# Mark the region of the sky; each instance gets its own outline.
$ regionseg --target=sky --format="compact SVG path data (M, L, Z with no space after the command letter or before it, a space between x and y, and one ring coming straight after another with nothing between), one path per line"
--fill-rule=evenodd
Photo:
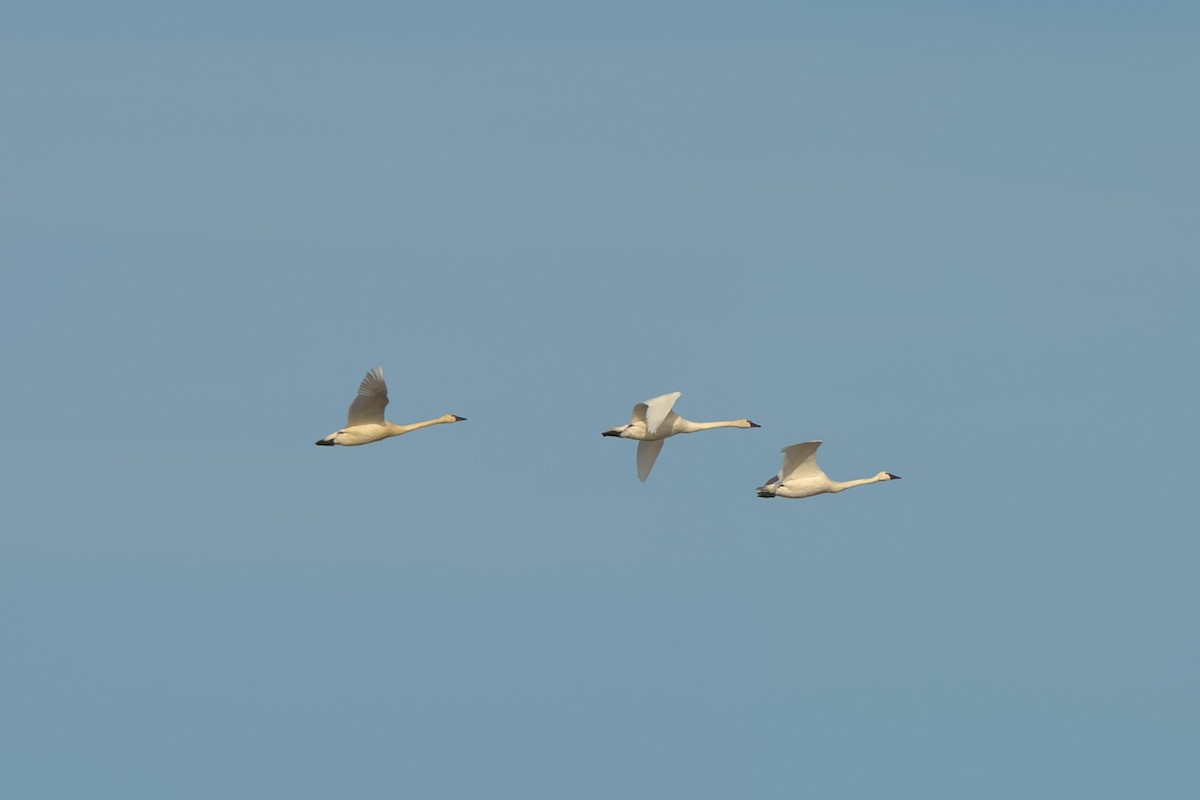
M1200 14L1191 3L507 3L115 3L45 2L9 10L0 38L0 337L6 457L0 461L0 795L9 798L798 798L1194 798L1200 790L1200 706L1195 471L1200 230ZM647 483L636 480L634 443L597 435L628 420L633 403L674 390L687 419L749 418L763 426L669 439ZM458 413L469 420L354 449L312 445L340 425L362 374L378 363L388 378L394 423ZM904 480L803 500L759 500L753 489L779 469L781 447L821 438L820 464L836 480L893 472Z

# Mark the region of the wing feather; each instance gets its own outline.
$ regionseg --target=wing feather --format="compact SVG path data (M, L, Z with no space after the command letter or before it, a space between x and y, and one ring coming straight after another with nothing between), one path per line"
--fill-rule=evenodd
M382 423L384 419L384 411L389 401L386 384L381 366L377 366L368 372L360 384L357 395L349 407L347 427L357 425Z
M633 409L632 422L644 421L648 433L652 435L656 432L670 413L674 404L681 395L681 392L672 392L648 400L638 404Z
M784 457L782 469L779 474L781 481L823 474L816 462L815 455L822 441L810 441L796 444L783 449Z
M661 450L665 440L661 439L659 440L645 441L639 441L637 451L637 461L638 479L644 482L647 479Z

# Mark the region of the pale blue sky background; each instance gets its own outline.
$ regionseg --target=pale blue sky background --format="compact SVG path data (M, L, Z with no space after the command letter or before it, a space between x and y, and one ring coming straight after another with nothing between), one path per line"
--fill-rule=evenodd
M46 798L1194 798L1200 792L1195 483L1200 215L1200 13L1189 3L736 3L296 4L36 3L10 9L0 30L0 365L5 376L0 552L0 796ZM643 398L679 389L681 414L699 420L748 416L764 427L670 440L648 484L635 480L634 444L599 437ZM386 368L395 422L458 412L470 421L355 450L311 445L339 426L359 379L375 363ZM757 500L752 489L778 468L779 447L821 437L823 467L837 479L894 471L906 480L807 501Z

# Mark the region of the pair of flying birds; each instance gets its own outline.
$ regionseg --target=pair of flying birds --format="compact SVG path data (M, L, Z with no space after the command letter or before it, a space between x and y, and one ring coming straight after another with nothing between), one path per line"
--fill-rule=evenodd
M673 392L634 405L630 423L606 430L601 435L638 440L637 460L638 478L643 481L648 477L666 438L676 435L726 427L739 428L761 427L747 419L699 423L682 418L672 410L681 393ZM384 410L389 401L382 368L377 366L366 374L350 407L346 426L314 443L323 446L354 446L367 444L429 426L464 421L464 417L448 414L431 420L405 425L397 425L384 420ZM756 490L759 497L802 498L820 494L838 492L857 486L897 479L897 475L883 471L872 477L842 482L830 480L817 465L814 457L821 441L809 441L783 448L784 458L781 471Z

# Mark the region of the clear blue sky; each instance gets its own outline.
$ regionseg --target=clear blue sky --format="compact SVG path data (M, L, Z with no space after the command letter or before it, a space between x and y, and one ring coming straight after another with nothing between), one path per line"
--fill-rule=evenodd
M1200 700L1195 479L1200 223L1200 19L1193 3L548 3L36 3L10 9L0 33L0 334L6 455L0 462L0 796L21 800L211 798L865 798L1192 798L1200 796ZM681 414L699 420L748 416L763 427L669 440L648 483L636 481L633 443L599 437L641 399L679 389ZM313 441L338 427L363 372L384 365L397 423L456 412L470 420L362 448L314 448ZM833 478L893 471L906 480L803 501L757 500L752 489L778 468L780 447L816 437Z

